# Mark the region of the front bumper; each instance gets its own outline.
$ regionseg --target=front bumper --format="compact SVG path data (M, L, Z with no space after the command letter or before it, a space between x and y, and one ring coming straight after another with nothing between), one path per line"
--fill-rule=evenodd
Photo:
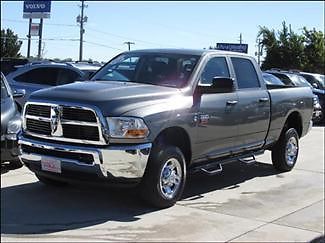
M19 143L21 150L21 154L19 157L24 164L35 173L45 174L58 177L76 177L83 180L101 179L132 180L141 179L146 168L152 144L151 143L132 145L120 145L116 146L112 145L107 146L71 145L52 143L25 137L22 135L19 139ZM42 171L41 166L42 157L52 158L61 162L61 173L57 173ZM87 156L89 159L89 155L94 160L85 162L76 158L76 156L71 157L71 155L77 155L81 157Z
M1 162L7 162L14 161L18 160L18 156L19 152L18 145L16 137L15 138L11 137L13 136L1 135Z

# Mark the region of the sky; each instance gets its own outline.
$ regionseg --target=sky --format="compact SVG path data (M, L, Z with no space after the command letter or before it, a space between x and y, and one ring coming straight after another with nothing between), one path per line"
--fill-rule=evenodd
M309 29L315 28L324 32L324 1L298 1L252 2L188 1L144 2L130 1L117 2L111 1L84 1L88 6L84 11L89 20L85 25L83 60L89 59L106 62L116 55L128 49L124 42L129 41L134 42L130 49L165 48L179 48L204 49L222 42L231 43L239 43L239 35L242 34L243 43L248 44L248 54L254 55L257 50L256 39L259 26L263 26L277 30L281 28L283 20L290 25L293 31L300 33L305 25ZM80 1L52 1L50 19L44 19L43 35L44 53L44 58L70 58L77 60L79 56L79 26L76 22L76 18L80 12ZM28 33L28 19L23 19L23 1L11 1L1 0L1 28L10 28L21 38L25 38ZM38 44L38 38L31 42L31 56L37 56ZM21 55L27 56L27 40L23 40ZM37 18L32 22L39 22Z

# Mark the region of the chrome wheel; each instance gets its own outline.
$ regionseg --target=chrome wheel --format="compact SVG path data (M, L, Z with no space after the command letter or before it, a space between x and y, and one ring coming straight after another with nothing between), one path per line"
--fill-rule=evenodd
M286 148L286 160L288 165L292 166L294 164L297 157L298 151L298 142L296 138L294 137L290 137L287 143Z
M180 162L175 158L169 158L165 163L162 168L159 181L160 183L160 190L162 194L166 199L173 199L177 192L180 187L182 181L182 177L183 175Z

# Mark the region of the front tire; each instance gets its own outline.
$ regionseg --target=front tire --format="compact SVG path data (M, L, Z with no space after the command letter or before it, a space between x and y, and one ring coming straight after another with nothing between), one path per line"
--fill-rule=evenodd
M296 163L298 157L299 147L299 137L297 132L295 128L291 128L282 133L279 140L272 150L272 162L274 167L278 170L282 172L286 172L292 170Z
M157 148L153 148L150 155L146 170L140 185L141 195L144 200L155 207L162 208L173 206L181 197L182 193L184 189L186 178L186 164L184 156L179 147L162 145Z

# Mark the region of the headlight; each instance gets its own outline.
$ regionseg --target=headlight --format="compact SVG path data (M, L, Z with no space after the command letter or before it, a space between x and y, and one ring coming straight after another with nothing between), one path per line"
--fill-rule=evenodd
M21 121L20 117L16 117L8 122L7 131L8 134L16 134L20 131L21 127Z
M149 129L141 118L125 117L109 117L105 119L107 119L109 130L109 136L113 138L143 138L147 137L149 133Z

